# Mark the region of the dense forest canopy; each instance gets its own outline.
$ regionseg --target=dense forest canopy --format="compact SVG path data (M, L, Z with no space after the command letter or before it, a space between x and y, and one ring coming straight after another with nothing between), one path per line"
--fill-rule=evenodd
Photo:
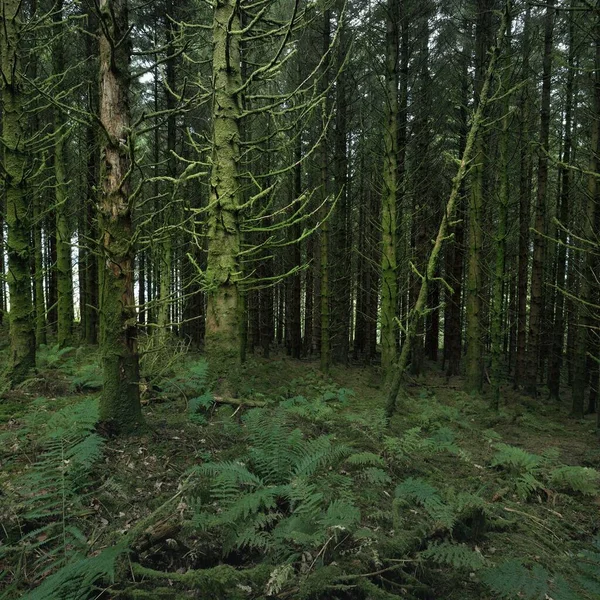
M188 597L192 588L224 598L598 598L600 556L590 543L598 522L583 516L598 495L600 456L591 432L600 432L600 0L68 0L0 0L0 440L9 469L1 482L0 586L13 599L32 589L31 598ZM174 442L159 441L159 420L172 411L164 426L173 440L211 439L206 448L181 458L158 500L123 523L111 518L132 509L112 452L178 455ZM547 546L532 560L530 532L516 533L519 549L499 540L517 514L538 524L546 517L526 512L536 502L559 522L556 545L566 558L556 567ZM464 488L453 477L481 462L488 469L476 487L466 474ZM436 569L451 569L459 587L434 582ZM93 505L115 485L109 509ZM101 469L102 458L118 472L115 480ZM554 443L535 438L542 430L554 432ZM424 520L409 527L408 510ZM497 562L488 548L502 547Z

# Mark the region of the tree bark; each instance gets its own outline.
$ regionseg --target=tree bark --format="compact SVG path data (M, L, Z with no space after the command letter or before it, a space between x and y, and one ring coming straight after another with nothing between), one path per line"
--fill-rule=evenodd
M142 422L139 392L139 367L137 345L137 319L133 286L134 262L131 187L131 157L134 141L130 127L130 112L128 98L130 78L129 73L130 50L127 0L100 0L100 17L102 21L100 40L100 87L99 98L100 118L104 134L101 169L101 196L99 217L103 243L104 268L102 278L101 325L101 347L103 366L103 389L100 400L100 420L123 432L134 431Z
M35 365L35 337L30 270L31 248L31 226L26 188L29 165L24 128L26 120L24 109L26 102L23 82L20 67L21 38L23 25L21 12L22 2L18 0L4 0L0 5L0 14L2 25L0 29L0 45L1 91L3 114L3 171L6 205L6 222L8 229L7 247L8 263L7 277L10 297L10 352L6 377L11 386L21 383Z

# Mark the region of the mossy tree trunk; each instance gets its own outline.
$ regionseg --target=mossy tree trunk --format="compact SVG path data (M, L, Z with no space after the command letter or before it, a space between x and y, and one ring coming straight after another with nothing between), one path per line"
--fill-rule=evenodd
M241 355L240 298L239 282L241 277L239 256L241 240L240 231L240 183L239 179L240 147L240 121L242 110L241 88L240 23L239 6L237 0L216 0L213 21L213 135L207 238L208 256L206 275L207 309L205 347L208 355L221 359L239 360Z
M131 187L131 154L134 142L130 126L130 112L128 98L130 78L129 72L130 50L127 0L100 0L100 15L102 22L100 40L100 115L104 135L101 168L101 183L100 222L103 245L104 266L102 279L101 314L101 344L104 386L100 401L100 419L120 431L126 432L136 430L142 421L139 393L139 367L137 347L137 320L133 285L134 263Z
M331 342L330 319L329 242L329 221L327 217L328 208L327 203L329 188L329 159L328 134L324 134L320 150L321 166L320 172L321 178L321 188L324 202L321 214L322 223L320 230L320 324L320 370L328 374L331 364ZM331 38L331 12L328 8L324 14L322 36L323 52L325 56L329 49ZM328 103L326 97L323 118L323 127L326 127L326 121L328 110Z
M519 111L519 142L520 164L519 187L519 227L518 260L517 307L517 329L515 375L514 383L516 388L522 386L525 378L527 355L527 319L529 264L529 228L531 197L531 172L532 168L530 134L531 128L530 87L529 83L530 71L531 36L531 9L528 4L524 16L523 47L523 88L521 93Z
M512 0L508 0L506 4L495 44L491 48L489 62L481 80L481 85L476 109L471 121L464 151L460 159L458 170L452 182L452 186L432 249L427 262L426 270L422 275L420 288L416 303L410 313L406 328L406 337L388 390L386 408L386 415L389 420L396 411L397 400L401 385L411 353L412 344L416 336L418 324L427 308L427 302L429 290L429 282L434 280L442 247L447 238L448 228L454 217L457 201L459 197L462 182L467 174L469 164L477 159L477 142L488 104L491 81L494 75L499 54L499 47L504 37L512 5Z
M476 141L473 161L471 185L468 208L468 260L466 286L466 357L465 361L466 373L466 390L470 392L480 392L483 385L483 308L482 304L483 284L483 218L484 204L485 142L484 135L479 135ZM478 104L487 60L493 4L493 0L477 0L477 13L475 67L475 100Z
M58 301L57 312L57 341L60 347L71 345L74 313L73 302L73 281L71 251L71 228L69 216L69 203L66 168L67 160L67 137L69 129L59 108L54 107L54 133L55 137L54 152L55 194L56 241L57 245L57 260L56 264ZM59 80L65 71L65 57L63 39L63 0L55 0L52 16L54 41L52 51L52 55L54 76Z
M538 162L537 187L531 280L527 367L525 375L525 387L527 392L532 395L537 395L540 348L542 341L542 324L543 316L542 312L544 277L544 261L545 245L548 179L548 163L550 120L552 62L554 18L555 14L554 0L548 0L544 23L544 45L540 124L540 136Z
M20 57L23 28L20 0L4 0L0 5L0 51L3 145L3 168L8 234L6 247L8 258L7 278L9 286L10 308L10 351L7 374L8 383L14 386L24 380L31 368L35 366L35 332L30 269L31 251L31 225L26 186L26 175L29 169L25 135L27 120L25 109L26 102L23 79L20 68Z
M504 320L507 247L509 204L509 150L510 100L510 64L508 58L504 61L504 73L502 91L503 95L501 127L499 143L499 171L500 187L498 195L498 222L495 240L495 260L493 282L491 321L491 353L492 357L491 372L491 377L493 392L492 405L497 411L500 401L500 389L502 377L504 346ZM510 23L508 23L506 57L510 54Z
M562 165L559 169L560 191L557 208L559 225L557 230L556 271L555 281L558 292L556 296L552 342L548 379L549 396L557 402L560 398L561 371L563 363L565 323L565 298L561 290L565 288L566 280L567 254L567 231L570 226L569 219L569 212L571 201L571 169ZM564 130L564 141L561 162L565 165L569 165L572 156L573 138L573 119L575 91L575 23L572 12L568 14L569 44L567 80L565 89ZM571 7L575 3L571 0Z
M593 244L597 237L596 227L600 203L600 188L598 180L600 169L600 2L598 2L594 16L595 73L593 82L592 125L590 144L590 158L587 191L585 199L582 231L581 236L587 243L582 258L581 280L578 296L578 319L575 332L573 364L572 403L572 417L583 418L585 409L585 394L589 379L588 360L588 353L590 349L590 338L594 324L592 314L594 310L594 289L597 284L598 273L594 270L597 264Z
M398 92L399 15L399 0L388 0L386 15L385 121L384 128L384 148L383 181L381 216L382 242L381 269L382 274L381 289L381 364L386 377L390 374L396 359L396 318L397 298L396 229L396 202L398 169L397 160Z
M87 156L86 191L85 207L83 216L85 227L86 243L83 249L84 254L85 302L83 310L82 320L85 326L82 334L87 344L98 344L99 294L98 224L95 209L98 198L97 192L99 172L98 131L96 123L90 123L86 129L86 145L85 149ZM91 34L97 31L97 16L91 9L87 16L86 57L97 69L98 41L96 36ZM98 107L98 88L90 83L88 90L88 105L94 109Z

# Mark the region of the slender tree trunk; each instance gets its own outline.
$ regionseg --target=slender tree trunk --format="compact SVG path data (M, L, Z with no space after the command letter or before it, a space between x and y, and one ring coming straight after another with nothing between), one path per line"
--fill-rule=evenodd
M54 106L54 134L55 138L54 149L55 197L57 261L56 264L58 303L57 310L57 342L60 347L69 346L72 340L72 333L74 313L73 300L73 281L71 251L71 227L69 215L69 202L66 169L67 135L69 131L63 120L63 116L58 108ZM60 78L65 71L65 60L62 31L63 23L63 0L55 0L52 17L54 38L52 58L55 77Z
M329 260L329 219L327 218L329 189L328 144L327 145L328 136L324 134L322 146L320 150L321 160L321 185L324 203L321 213L322 222L320 230L320 361L320 369L325 373L329 372L331 360L330 303ZM323 53L325 56L330 46L331 10L327 9L324 14L322 37ZM323 127L325 127L328 104L326 100L323 118Z
M44 270L42 234L41 199L39 195L35 194L33 201L33 231L34 253L35 275L35 329L36 347L47 343L45 299L44 290L44 279L43 274Z
M130 113L128 99L130 78L129 73L130 50L127 0L100 0L100 15L102 22L100 41L100 117L104 134L102 157L100 219L105 263L102 278L101 326L102 335L101 344L104 386L100 401L100 419L120 431L126 432L137 429L142 421L139 393L139 367L137 345L137 319L134 294L134 263L132 209L130 194L133 139L130 128Z
M480 392L483 385L483 309L482 304L483 282L482 258L483 250L483 229L485 154L484 136L478 136L474 153L474 160L468 211L468 264L466 288L466 389L470 392ZM478 16L476 35L475 78L475 99L478 104L486 66L492 13L491 0L477 0Z
M543 315L542 311L544 276L544 261L546 224L546 213L548 178L548 161L550 118L551 82L554 17L555 13L554 0L548 0L544 24L544 45L540 129L540 145L538 163L538 173L537 196L535 216L535 228L532 264L528 346L527 356L526 391L533 396L537 394L539 362Z
M577 328L575 333L574 350L574 363L572 393L572 416L576 418L583 418L585 406L585 393L589 377L587 366L590 332L593 325L592 314L592 308L594 297L594 287L597 283L597 275L594 271L597 262L593 252L588 247L582 258L583 266L580 285ZM591 245L596 238L595 233L596 221L599 209L599 187L597 175L600 171L600 2L597 3L594 27L594 42L595 52L592 121L592 129L590 143L590 159L587 192L585 200L585 207L582 237Z
M500 180L498 218L498 224L495 242L496 250L493 284L491 331L491 352L492 356L491 377L493 392L493 407L498 410L500 402L500 389L502 377L504 326L503 328L504 305L505 275L508 227L509 195L509 154L510 96L507 91L512 86L508 75L509 61L507 60L504 65L507 74L501 91L505 94L502 106L503 113L499 145L499 176ZM510 22L507 31L507 54L510 54Z
M27 197L27 185L26 174L29 169L24 127L26 120L24 112L26 103L24 88L20 67L22 25L21 0L4 0L0 5L0 43L1 93L3 113L3 165L6 205L6 222L8 229L7 249L8 261L7 277L10 297L10 352L6 376L9 383L13 386L23 381L35 363L35 337L30 270L31 249L31 227Z
M565 166L559 168L559 178L561 186L558 205L557 251L556 286L558 290L556 297L548 382L549 393L551 398L557 402L560 398L561 369L563 362L563 352L565 325L564 311L565 299L562 291L565 287L566 281L567 251L567 231L570 225L569 220L569 215L571 191L571 169ZM562 163L569 166L571 159L572 141L573 106L575 82L575 25L572 13L569 13L569 46L567 80L565 92L565 123L564 144L562 156Z
M515 372L515 388L523 385L525 377L527 360L527 315L529 264L529 235L531 192L531 154L530 131L531 112L530 105L530 92L528 80L530 76L529 60L531 51L530 34L531 22L530 7L528 3L524 20L523 69L523 74L525 82L520 101L520 169L519 192L519 248L518 271L518 304L517 327L517 348Z
M460 374L460 366L462 355L462 309L464 258L465 253L464 242L465 235L464 220L464 202L466 194L465 183L463 179L457 201L456 218L453 227L453 234L451 251L447 253L450 259L449 270L450 275L449 282L452 289L445 291L449 298L446 306L444 348L444 355L447 362L446 375L452 377ZM468 115L467 111L469 91L469 55L467 51L467 41L462 49L462 86L461 94L462 100L458 112L459 133L458 138L458 155L463 156L468 134ZM468 40L470 33L470 26L465 22L464 38Z
M398 88L399 0L387 0L386 61L385 79L386 83L385 107L383 186L381 215L382 243L381 269L382 275L381 286L381 363L385 375L389 377L396 359L396 315L397 301L396 228L397 156Z
M448 225L453 217L462 182L468 170L468 166L472 159L476 159L477 142L488 102L491 81L494 74L499 54L499 46L504 37L507 28L512 2L508 0L501 22L495 45L493 45L488 65L482 80L478 100L477 107L473 116L464 152L460 160L458 171L453 180L451 190L427 265L426 271L423 275L421 286L415 307L411 311L407 325L407 334L389 390L387 398L386 415L389 420L395 412L398 394L411 352L411 345L416 335L418 323L426 309L428 294L428 284L434 277L437 269L439 256L444 242L447 238Z

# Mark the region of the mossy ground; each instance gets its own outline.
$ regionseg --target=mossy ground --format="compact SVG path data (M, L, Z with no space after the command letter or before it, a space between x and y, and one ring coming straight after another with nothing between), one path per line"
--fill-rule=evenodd
M489 399L463 393L461 379L447 380L436 365L429 365L425 377L409 381L387 435L401 440L405 433L419 426L424 434L449 429L462 455L444 452L387 459L394 484L380 494L366 488L361 496L361 512L367 520L380 511L390 510L394 486L409 477L425 477L440 490L476 490L496 512L495 526L465 540L489 561L516 557L528 564L557 565L587 546L600 528L599 498L570 495L542 486L526 500L518 496L503 471L491 466L499 441L547 457L552 464L578 465L600 469L600 444L596 438L594 416L579 421L568 418L568 406L524 398L507 387L499 413L491 411ZM293 360L281 353L268 360L253 356L232 375L230 387L243 406L216 404L204 416L202 425L189 420L190 395L183 386L180 394L168 394L157 380L143 390L145 428L141 434L107 441L102 462L94 474L98 484L91 494L87 514L70 517L91 535L90 549L92 553L110 545L178 492L184 472L206 461L244 459L245 448L240 420L245 411L244 399L272 403L298 396L328 401L333 411L323 418L297 423L309 436L327 432L359 449L385 454L380 440L364 434L378 425L385 403L384 381L378 368L361 366L333 367L329 376L319 373L317 360ZM13 482L38 458L37 434L53 412L98 391L88 381L98 358L96 350L78 350L49 366L17 390L0 398L0 497L14 498ZM137 560L148 568L179 572L216 566L220 561L218 542L205 533L181 534L176 540L164 539L144 551ZM483 594L473 575L441 564L434 568L422 566L413 574L426 583L426 591L417 597L454 599L498 597ZM0 550L15 538L19 526L14 505L1 511ZM38 583L46 574L20 566L18 593ZM113 590L144 594L144 588L134 584L131 573L122 572ZM0 588L17 574L17 566L0 555ZM189 354L177 361L176 387L182 387L188 365L193 365L198 358ZM22 429L33 411L38 413L41 428ZM176 520L188 507L182 502L174 505L169 518ZM236 566L251 566L241 553L227 559ZM349 592L331 598L364 598L369 596L357 591L355 597Z

